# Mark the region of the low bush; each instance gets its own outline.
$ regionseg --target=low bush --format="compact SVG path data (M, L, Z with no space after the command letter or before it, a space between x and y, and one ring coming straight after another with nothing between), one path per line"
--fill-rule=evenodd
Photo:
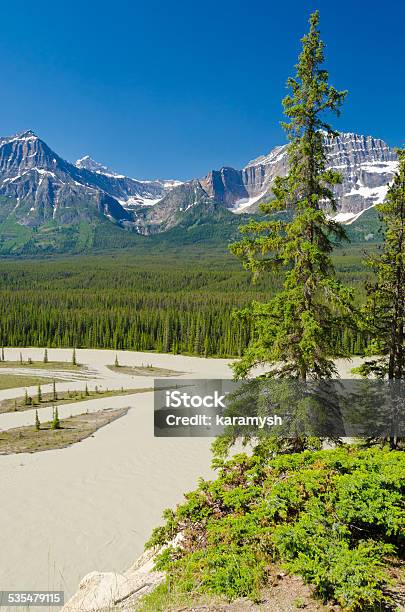
M185 496L185 502L174 511L168 510L164 513L165 524L155 529L147 546L168 546L157 558L157 568L165 570L174 592L223 595L230 600L240 597L258 598L262 587L266 585L275 562L282 563L289 572L300 575L315 587L315 594L325 601L333 600L346 610L375 610L390 604L388 566L403 553L405 518L403 500L405 473L405 453L378 448L362 449L350 445L332 450L310 451L288 455L240 454L219 463L217 479L210 481L201 480L197 489Z

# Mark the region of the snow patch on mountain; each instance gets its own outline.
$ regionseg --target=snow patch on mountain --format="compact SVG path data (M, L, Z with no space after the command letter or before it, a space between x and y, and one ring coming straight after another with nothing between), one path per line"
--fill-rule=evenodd
M123 206L129 208L127 209L133 208L139 206L153 206L161 201L162 197L156 198L146 196L140 197L142 196L130 196L126 199L117 199Z
M352 188L352 190L346 194L345 193L346 197L355 196L360 196L367 199L375 200L375 204L382 203L386 196L388 189L388 184L375 187L369 187L362 185Z
M254 205L257 202L266 195L265 191L258 195L247 199L243 198L239 200L236 201L234 207L230 209L232 213L239 214L243 212L247 209Z
M371 209L375 207L377 205L375 204L374 204L357 213L339 213L334 216L328 218L333 218L333 220L342 224L346 225L350 225L353 223L363 215L366 211Z
M391 174L395 173L398 169L398 162L394 160L392 161L383 161L385 162L377 161L366 162L360 165L364 171L379 174Z

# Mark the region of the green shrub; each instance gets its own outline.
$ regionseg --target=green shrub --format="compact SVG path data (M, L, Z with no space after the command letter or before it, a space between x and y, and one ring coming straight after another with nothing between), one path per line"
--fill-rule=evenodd
M255 599L268 579L269 568L273 562L282 563L288 571L302 576L305 581L314 585L316 594L324 600L335 600L346 610L376 609L388 602L388 565L403 547L405 524L403 506L405 465L403 453L374 447L366 450L348 446L332 450L270 456L239 454L228 460L222 460L215 481L201 480L197 489L185 496L185 502L175 510L167 510L164 515L165 524L155 529L147 546L169 545L157 558L157 568L166 571L175 593L212 594L225 596L230 600L243 596ZM178 533L182 535L176 547L169 544Z

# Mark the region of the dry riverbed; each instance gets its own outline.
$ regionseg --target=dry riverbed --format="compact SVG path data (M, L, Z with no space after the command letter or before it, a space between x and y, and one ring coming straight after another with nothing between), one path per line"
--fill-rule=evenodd
M67 403L58 409L61 422L74 414L86 413L86 418L101 410L131 408L127 413L76 444L43 452L13 454L0 457L1 504L0 509L0 548L7 563L0 564L0 581L2 588L13 590L46 588L64 591L66 600L75 592L82 577L93 570L104 572L124 572L142 552L145 541L150 537L152 529L161 523L163 509L182 501L184 492L195 489L199 477L212 478L210 438L170 438L154 437L153 422L153 392L139 393L132 396L97 398L71 405ZM180 355L85 349L77 349L77 362L87 369L66 371L56 390L61 394L73 389L85 392L86 385L93 391L96 385L101 390L144 389L152 386L152 378L143 371L145 364L155 367L154 376L163 370L182 373L182 380L232 378L229 360L196 358ZM35 410L0 414L1 435L12 429L34 425ZM39 371L45 348L21 348L5 348L6 358L18 363L20 351L25 363L29 357L36 363L35 372ZM49 362L62 362L70 366L73 353L71 349L48 349ZM42 372L48 373L47 385L41 389L44 395L52 392L52 380L62 373L62 365ZM24 397L24 384L23 388L0 391L0 400ZM341 376L347 377L352 367L361 364L357 357L351 362L338 363ZM52 406L38 410L40 421L51 421ZM123 371L125 366L140 371L140 375ZM116 355L122 367L112 370ZM35 398L37 387L30 387L27 392Z

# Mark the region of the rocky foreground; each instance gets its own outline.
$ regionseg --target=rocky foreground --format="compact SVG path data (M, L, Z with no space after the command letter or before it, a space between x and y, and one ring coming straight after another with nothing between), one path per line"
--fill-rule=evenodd
M109 610L134 610L137 601L143 596L150 592L164 580L165 574L153 570L154 562L154 552L150 550L139 557L137 561L123 574L112 572L92 572L86 575L79 584L79 589L63 607L62 612L101 612Z

